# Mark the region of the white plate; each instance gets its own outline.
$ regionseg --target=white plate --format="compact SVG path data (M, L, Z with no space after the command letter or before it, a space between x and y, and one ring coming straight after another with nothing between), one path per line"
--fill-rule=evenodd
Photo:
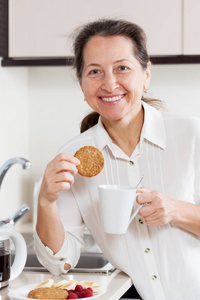
M31 299L27 297L28 293L32 290L38 285L36 284L30 284L32 285L28 285L20 287L16 289L14 289L8 293L8 296L12 299L29 300ZM81 299L86 299L91 300L96 298L102 295L106 292L106 289L101 292L98 293L91 297L83 298Z

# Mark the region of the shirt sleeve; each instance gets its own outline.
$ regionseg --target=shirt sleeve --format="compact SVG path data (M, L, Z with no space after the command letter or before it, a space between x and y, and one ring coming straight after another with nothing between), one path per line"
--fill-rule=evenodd
M39 261L48 271L54 275L58 275L67 273L69 271L64 269L65 263L70 264L72 269L75 267L80 257L80 253L83 246L83 230L84 226L80 226L76 227L70 228L65 228L65 237L64 242L60 250L54 255L53 252L50 248L44 245L35 231L35 250Z
M57 205L59 213L65 232L65 238L62 246L60 250L55 254L54 254L52 250L43 244L36 232L35 233L35 248L36 254L40 263L50 272L54 275L59 275L63 273L67 273L68 271L64 269L65 263L70 264L73 269L78 262L82 248L84 247L83 234L84 224L77 204L74 196L71 190L67 191L62 191L57 201Z

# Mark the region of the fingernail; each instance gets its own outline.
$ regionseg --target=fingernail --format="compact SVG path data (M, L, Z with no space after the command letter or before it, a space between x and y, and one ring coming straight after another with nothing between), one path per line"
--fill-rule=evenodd
M76 157L75 159L75 164L78 165L80 164L80 162Z

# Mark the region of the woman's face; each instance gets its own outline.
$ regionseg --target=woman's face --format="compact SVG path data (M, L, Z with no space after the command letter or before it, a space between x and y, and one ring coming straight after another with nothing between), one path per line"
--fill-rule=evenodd
M121 36L108 36L110 37L94 36L86 45L83 53L84 61L82 76L80 84L86 100L90 107L97 112L104 118L111 121L115 121L125 117L132 118L141 108L141 99L143 92L143 87L147 88L150 80L150 62L146 70L143 70L140 64L133 54L133 44L128 38Z

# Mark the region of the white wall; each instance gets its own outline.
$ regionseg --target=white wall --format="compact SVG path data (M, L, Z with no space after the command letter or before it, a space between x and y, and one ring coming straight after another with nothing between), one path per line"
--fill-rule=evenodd
M72 69L68 67L49 67L45 68L34 68L30 69L29 74L30 102L30 141L31 157L33 164L33 171L35 178L42 175L47 163L56 155L59 148L68 140L79 133L79 126L81 120L89 110L89 108L84 99L77 80Z
M29 146L30 146L29 123L29 101L28 78L28 68L0 68L0 166L7 160L12 157L19 156L29 159L30 155ZM0 220L6 218L16 211L20 207L23 202L29 202L29 199L27 183L29 180L29 171L22 170L21 165L13 165L6 175L2 184L0 192Z
M0 106L1 143L0 152L0 163L13 156L23 156L31 160L32 166L30 171L21 170L20 166L13 166L7 174L0 193L0 219L10 210L19 209L20 204L25 201L32 205L32 196L34 179L42 176L46 165L54 156L59 148L68 140L79 132L80 121L89 110L88 106L84 101L83 96L73 70L69 67L34 67L32 68L0 68L0 87L1 91ZM159 98L165 101L166 108L173 112L188 115L194 115L200 117L200 64L193 65L158 65L152 66L152 77L151 82L147 96L152 97ZM28 217L31 218L31 212Z
M151 97L156 97L164 100L166 104L167 109L172 112L179 113L185 115L194 115L200 117L200 64L186 64L184 65L156 65L152 67L152 78L150 86L148 95Z

